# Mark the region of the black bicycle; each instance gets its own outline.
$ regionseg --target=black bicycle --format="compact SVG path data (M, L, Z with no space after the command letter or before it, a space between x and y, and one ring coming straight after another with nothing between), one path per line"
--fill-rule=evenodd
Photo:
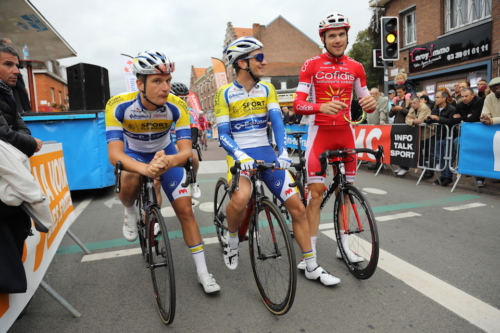
M141 175L140 182L141 183L139 196L136 202L140 213L140 217L137 223L139 238L139 242L142 252L143 257L148 264L151 274L155 298L160 317L167 326L172 323L175 316L176 302L175 279L171 248L168 236L168 231L157 200L155 190L154 179ZM121 161L117 161L115 166L116 184L116 193L119 193L121 188L121 177L122 165ZM180 186L187 187L194 179L194 174L192 168L192 159L189 159L185 167L187 171L187 181ZM155 236L155 225L159 225L159 231Z
M252 193L246 211L246 216L239 229L239 236L240 242L248 240L252 269L259 293L265 305L273 314L282 315L288 312L292 305L295 297L297 277L295 257L289 230L278 208L264 193L263 182L259 172L266 172L275 168L274 163L258 163L255 169L251 171ZM226 252L228 244L228 226L226 216L226 207L233 192L238 189L239 179L240 162L236 161L235 165L230 170L233 175L232 185L230 187L225 178L219 178L215 187L214 204L214 222L221 250Z
M358 279L368 279L373 275L377 267L379 256L379 238L374 215L370 205L366 199L360 191L346 180L344 162L354 159L353 155L360 153L367 153L372 154L383 163L383 147L379 146L377 151L366 148L344 149L323 152L319 157L322 168L321 171L315 174L319 176L324 174L328 165L332 165L334 169L333 179L324 194L320 207L321 211L333 193L338 189L335 200L333 216L337 245L343 260L351 273ZM349 249L357 255L363 258L363 261L351 261L342 245L340 230L345 230L345 234L349 235Z

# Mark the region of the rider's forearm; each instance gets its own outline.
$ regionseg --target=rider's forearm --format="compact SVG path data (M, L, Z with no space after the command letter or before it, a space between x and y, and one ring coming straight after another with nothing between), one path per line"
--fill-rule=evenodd
M233 139L230 134L229 123L225 122L223 123L218 124L219 132L219 142L222 147L228 152L235 156L236 152L241 151L240 147L239 147Z
M269 113L269 118L270 118L273 131L275 139L278 149L278 155L282 155L281 154L285 149L286 151L286 137L285 128L283 122L281 118L281 111L277 110L270 110Z
M321 105L322 104L310 103L306 101L309 95L310 94L303 92L299 92L297 89L296 98L294 101L294 109L295 113L305 115L311 115L315 114L320 113L320 109Z

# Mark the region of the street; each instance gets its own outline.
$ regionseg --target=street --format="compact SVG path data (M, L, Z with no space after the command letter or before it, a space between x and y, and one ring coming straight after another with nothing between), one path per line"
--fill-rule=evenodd
M355 278L348 272L343 262L335 257L335 238L332 224L333 200L323 209L318 240L318 261L322 267L341 279L341 284L328 288L316 281L308 281L302 272L298 273L297 292L293 306L285 316L277 317L268 312L260 299L251 271L247 242L240 244L239 267L234 271L228 270L224 264L212 221L213 193L217 179L225 176L224 152L214 142L210 142L208 151L203 151L204 157L198 177L203 197L195 200L194 210L204 241L208 268L221 287L221 293L207 296L197 281L195 266L180 232L180 225L164 197L162 211L170 231L176 278L177 302L176 318L171 326L165 327L158 316L149 272L144 261L137 251L122 251L139 248L137 242L129 243L122 236L123 209L112 188L71 193L78 217L70 229L93 253L88 256L66 235L45 277L45 281L82 314L80 318L74 318L42 289L38 289L25 316L16 321L9 332L151 332L161 330L172 332L493 332L500 332L500 267L496 264L500 246L498 207L500 203L498 197L457 188L452 194L448 188L426 184L415 185L414 179L393 177L386 172L376 176L363 166L359 169L355 184L366 194L377 219L381 250L378 268L372 278L362 281ZM300 249L294 241L297 260L301 258Z

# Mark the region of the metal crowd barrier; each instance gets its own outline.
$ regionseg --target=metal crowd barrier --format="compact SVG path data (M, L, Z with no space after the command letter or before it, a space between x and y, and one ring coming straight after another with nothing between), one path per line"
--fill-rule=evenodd
M418 185L426 172L433 172L435 173L443 171L451 165L452 155L453 130L449 129L448 125L434 124L421 124L420 126L424 127L424 137L431 134L429 138L420 142L420 150L418 159L417 168L422 169L422 172L417 182ZM443 154L442 158L439 157ZM439 177L438 180L440 182Z

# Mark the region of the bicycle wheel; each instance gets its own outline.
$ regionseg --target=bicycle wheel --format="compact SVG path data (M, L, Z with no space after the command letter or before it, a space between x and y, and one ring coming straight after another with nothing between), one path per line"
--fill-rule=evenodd
M139 238L139 243L142 251L142 255L145 261L149 263L148 250L148 246L146 234L146 224L145 217L143 214L144 210L143 212L142 206L143 208L142 198L140 195L136 202L136 206L138 207L139 215L139 220L137 223L138 232Z
M228 226L226 216L226 207L230 200L229 192L227 192L228 186L227 180L223 178L219 178L216 184L214 196L214 224L216 228L216 232L222 252L227 246L228 242L227 237L228 230Z
M296 290L297 274L295 258L290 236L289 231L277 207L268 199L264 198L257 205L257 213L252 220L250 230L249 244L251 263L254 276L261 298L266 306L273 314L282 315L288 312L292 305L294 300Z
M350 272L358 279L368 279L373 275L377 267L379 255L379 241L375 218L372 210L368 202L357 188L351 185L346 185L344 190L338 192L334 205L334 223L338 249L339 249L343 259ZM347 228L346 232L349 238L349 249L365 260L361 262L352 263L346 255L343 246L340 246L341 240L339 225L339 212L343 211L342 205L344 206L347 217ZM350 202L343 205L341 204L341 197L342 193L348 196Z
M148 210L147 216L148 222L147 230L150 240L149 244L150 262L150 267L155 297L160 317L167 326L172 323L175 315L176 301L174 268L172 258L170 245L168 237L168 233L165 222L158 208L154 206ZM161 232L154 236L154 224L159 223Z

